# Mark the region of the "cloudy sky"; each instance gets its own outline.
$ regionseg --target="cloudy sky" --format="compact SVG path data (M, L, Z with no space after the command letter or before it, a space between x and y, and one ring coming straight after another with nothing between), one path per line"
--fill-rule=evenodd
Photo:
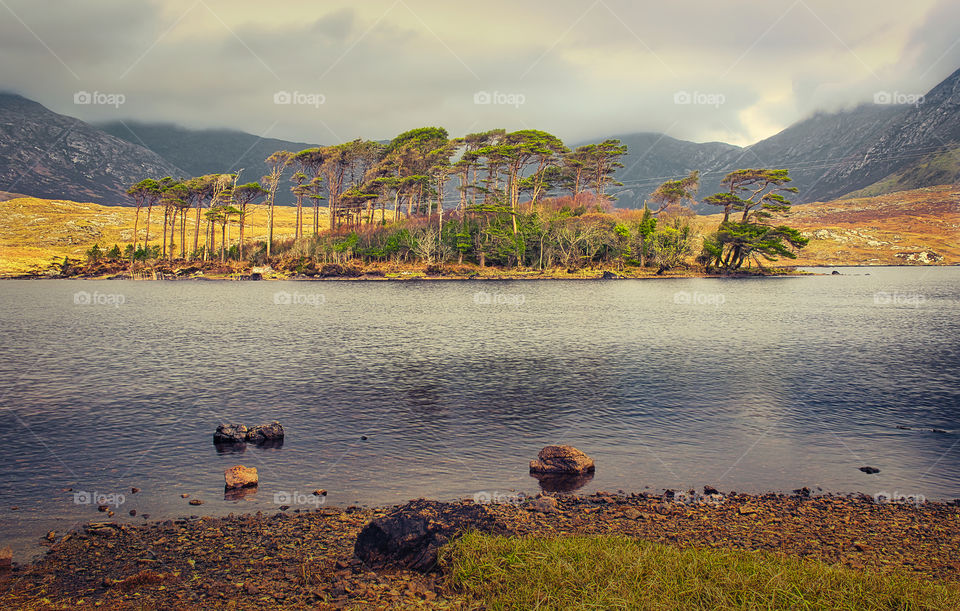
M231 127L261 135L323 144L357 138L385 139L414 126L442 125L455 135L497 127L546 129L571 143L618 133L656 130L683 139L749 144L772 134L819 109L836 109L871 100L877 92L923 93L960 67L960 4L955 0L785 0L689 0L682 2L614 0L485 0L481 2L414 0L89 0L0 0L0 88L35 99L53 110L91 121L122 119L173 122L191 127Z

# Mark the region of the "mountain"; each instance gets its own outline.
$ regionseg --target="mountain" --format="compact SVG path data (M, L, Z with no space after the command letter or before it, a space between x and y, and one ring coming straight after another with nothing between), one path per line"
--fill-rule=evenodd
M960 148L960 69L923 96L922 102L905 108L899 116L876 138L857 150L857 154L829 169L822 178L817 194L822 198L836 197L871 185L903 170L918 160L923 163L945 153L950 154ZM939 176L937 180L951 179L947 182L956 182L959 178L955 163L953 176Z
M222 172L231 172L242 169L240 177L241 182L259 181L269 171L264 161L272 153L282 150L296 152L320 145L260 137L240 131L217 129L193 130L170 124L127 122L118 121L98 125L102 130L114 136L143 146L153 151L171 163L183 169L191 176ZM278 203L291 203L295 199L288 189L281 188L278 193Z
M695 168L701 171L700 197L721 191L720 181L725 174L736 169L751 167L788 168L799 192L794 203L823 201L851 194L874 195L960 181L960 74L959 70L928 93L920 104L913 106L894 104L865 104L852 109L829 113L821 112L798 122L771 137L746 147L715 143L699 143L677 140L661 134L645 133L615 136L628 145L629 153L623 160L624 167L617 172L617 179L625 185L613 191L623 207L640 207L647 196L663 181L682 177Z
M66 198L78 201L107 204L127 203L129 199L125 192L129 185L147 176L184 175L183 170L144 147L110 135L80 120L55 113L38 103L14 94L0 94L0 191L26 193L37 197Z

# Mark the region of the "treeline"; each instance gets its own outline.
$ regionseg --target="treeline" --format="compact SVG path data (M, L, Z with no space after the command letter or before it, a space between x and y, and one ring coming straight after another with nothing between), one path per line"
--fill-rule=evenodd
M349 260L439 263L451 261L527 268L575 267L596 264L676 266L694 255L702 266L733 270L750 263L790 256L807 242L792 229L767 223L772 214L789 210L787 170L740 170L723 179L728 191L705 198L703 202L724 208L724 222L695 250L692 204L696 203L699 173L662 184L650 197L643 210L615 210L607 192L628 148L614 139L570 149L558 138L540 130L493 130L451 139L444 128L426 127L407 131L385 144L364 140L294 152L278 151L265 160L270 172L258 182L240 183L239 173L214 174L184 180L144 179L127 190L136 205L135 241L123 254L132 261L234 259L262 264L282 255L335 263ZM295 235L292 240L274 240L275 194L285 185L296 197ZM247 244L245 230L250 212L258 205L266 207L268 234L263 242ZM150 244L150 222L154 212L164 214L159 246ZM145 208L147 228L142 245L138 234L140 215ZM233 226L238 229L235 242L227 236Z

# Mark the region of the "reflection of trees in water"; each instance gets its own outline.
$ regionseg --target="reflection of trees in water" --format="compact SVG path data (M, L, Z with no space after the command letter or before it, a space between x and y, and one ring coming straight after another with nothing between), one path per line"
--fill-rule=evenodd
M530 475L538 480L541 490L554 493L556 492L565 493L575 491L583 487L593 479L594 474L593 472L582 474L563 474L541 473L531 473Z

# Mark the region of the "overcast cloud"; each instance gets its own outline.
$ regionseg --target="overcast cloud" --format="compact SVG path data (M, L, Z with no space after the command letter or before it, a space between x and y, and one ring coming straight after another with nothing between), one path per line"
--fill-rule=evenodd
M954 0L878 1L795 0L640 2L625 0L489 0L478 2L410 0L329 1L175 0L0 0L0 88L35 99L53 110L89 121L124 119L173 122L191 127L228 127L277 138L325 143L358 138L384 139L418 125L442 125L455 135L497 127L545 129L572 143L616 133L655 131L694 141L720 140L743 145L766 137L819 109L832 110L872 100L876 92L923 93L960 67L960 4ZM73 96L81 91L123 95L123 104L76 104Z

